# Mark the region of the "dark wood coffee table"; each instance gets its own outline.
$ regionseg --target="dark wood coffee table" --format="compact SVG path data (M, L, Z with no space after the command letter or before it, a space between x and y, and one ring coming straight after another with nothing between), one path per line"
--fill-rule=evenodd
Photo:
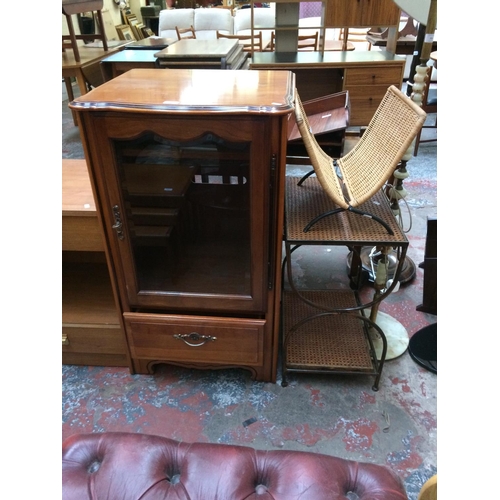
M152 36L147 38L129 43L126 47L127 50L161 50L177 42L178 40L170 38L165 38L156 36Z
M109 56L101 60L100 65L101 71L104 81L108 81L125 72L135 68L156 68L156 58L154 50L134 49L127 49Z
M247 58L249 54L243 51L243 47L237 40L227 39L202 40L196 39L186 39L179 41L155 54L158 60L158 66L162 68L209 69L239 69Z

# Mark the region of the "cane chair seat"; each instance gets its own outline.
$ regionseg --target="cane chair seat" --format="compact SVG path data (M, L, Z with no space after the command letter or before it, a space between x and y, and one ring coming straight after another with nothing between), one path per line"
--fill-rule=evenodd
M366 130L352 150L339 159L332 158L320 147L313 133L299 96L296 91L295 115L298 127L315 173L321 186L339 208L319 215L306 226L305 231L322 218L346 209L367 216L371 215L355 208L374 196L386 183L391 178L399 163L420 130L426 118L426 113L398 89L394 86L390 86L375 113ZM371 216L385 227L391 233L390 229L383 221Z

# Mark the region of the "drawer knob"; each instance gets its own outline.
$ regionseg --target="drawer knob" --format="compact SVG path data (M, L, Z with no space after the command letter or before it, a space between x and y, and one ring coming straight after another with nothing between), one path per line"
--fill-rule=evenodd
M68 345L70 344L69 339L67 334L62 334L62 345Z
M208 341L213 341L217 340L217 337L213 336L200 335L198 332L193 332L188 334L176 334L172 336L175 338L184 341L188 345L194 347L202 346Z

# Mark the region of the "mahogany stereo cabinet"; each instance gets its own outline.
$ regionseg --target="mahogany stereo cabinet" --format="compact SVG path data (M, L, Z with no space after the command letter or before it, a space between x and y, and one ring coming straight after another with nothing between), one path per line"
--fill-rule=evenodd
M249 371L254 379L273 383L276 379L279 337L280 274L288 118L293 110L295 82L293 73L286 71L234 71L173 69L166 71L151 69L133 69L96 88L70 104L78 119L110 265L110 271L133 373L153 373L155 365L164 363L193 368L242 368Z

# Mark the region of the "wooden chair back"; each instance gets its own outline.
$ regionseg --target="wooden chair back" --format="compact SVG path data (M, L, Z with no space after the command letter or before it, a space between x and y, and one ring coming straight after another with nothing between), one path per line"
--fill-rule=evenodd
M243 46L243 50L249 52L261 52L263 49L262 36L262 32L254 33L254 36L248 35L231 35L223 33L217 31L217 39L224 38L238 40Z
M188 28L180 28L176 26L175 28L178 38L178 40L185 39L196 39L196 34L193 26L192 25Z
M433 66L427 66L424 79L424 89L422 95L422 109L428 114L436 114L436 117L433 124L424 124L423 128L433 128L437 130L437 89L431 89L431 79L433 68ZM421 131L417 134L413 156L417 156L420 143L433 142L438 140L433 138L421 140Z
M313 34L305 35L298 35L298 45L297 50L310 50L317 51L318 49L319 38L318 37L318 31ZM275 34L274 30L271 34L270 50L273 51L275 50Z
M343 41L345 46L347 46L347 42L352 42L358 49L371 51L371 43L367 39L367 35L370 28L345 27L340 29L339 40Z

